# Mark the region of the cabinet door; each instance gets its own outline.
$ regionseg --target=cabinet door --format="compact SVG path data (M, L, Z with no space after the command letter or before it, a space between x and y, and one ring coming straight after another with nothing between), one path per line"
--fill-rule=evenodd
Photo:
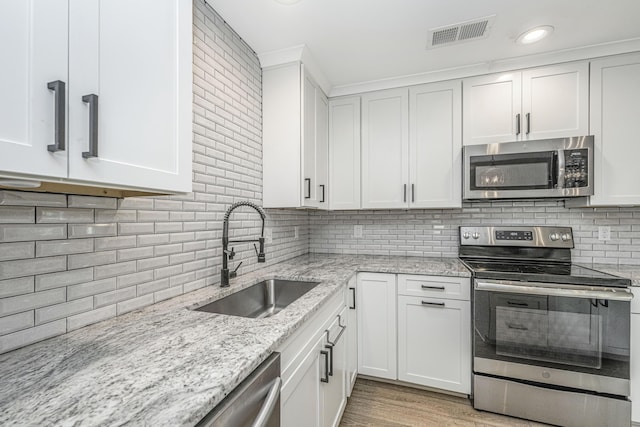
M358 339L358 373L371 376L390 379L397 379L396 330L396 276L392 274L358 273L356 293L357 297Z
M638 140L634 125L640 116L640 53L606 58L593 61L591 65L591 132L594 136L594 171L594 195L590 197L592 205L610 206L635 205L640 204L640 170L637 166L637 159L640 155L640 145L633 142Z
M309 74L305 73L303 67L302 82L302 103L303 107L302 116L302 174L303 178L301 199L303 206L313 207L317 207L318 203L318 182L316 172L316 136L317 132L316 125L316 113L317 103L316 98L317 86Z
M67 151L50 152L47 146L55 144L56 134L61 141L66 144L66 119L67 105L65 101L68 87L68 0L12 1L0 1L0 54L4 61L0 69L0 80L3 85L0 103L0 171L63 178L67 176ZM49 88L49 82L64 81L66 88L60 87L57 92ZM59 124L56 132L56 115Z
M412 87L409 92L410 130L410 199L409 206L415 208L432 208L461 207L461 146L461 85L460 80Z
M369 93L362 96L362 208L396 208L408 207L408 90L405 88Z
M522 72L522 103L523 122L522 133L523 139L533 140L540 139L589 135L589 64L585 62L533 69Z
M522 118L521 109L521 72L510 72L471 78L463 80L463 145L483 144L514 141L520 138L522 131L521 123Z
M305 426L316 427L321 427L322 390L320 378L325 376L325 359L329 356L319 352L325 351L322 345L325 339L324 335L317 342L300 364L287 383L283 385L281 392L281 427L298 427L303 419Z
M356 280L354 276L349 282L348 286L347 325L347 371L346 392L347 396L350 396L356 381L358 370L358 338L356 292Z
M329 100L329 205L331 210L354 209L360 209L360 97L355 97Z
M125 0L70 0L69 51L69 175L71 179L121 186L184 192L191 191L192 87L192 2L188 0L143 0L132 2ZM97 128L98 151L96 157L85 157L90 151L90 135L92 122ZM97 95L97 121L90 105L85 95Z
M469 301L445 300L427 298L398 296L398 379L413 383L466 394L470 393L471 372L470 305Z
M316 155L315 162L317 185L317 206L322 209L328 209L329 205L328 168L328 157L329 153L328 142L328 100L318 86L316 93Z
M346 345L347 339L347 329L340 335L340 331L343 327L337 318L329 328L329 339L335 344L330 352L331 362L331 374L327 383L323 383L322 388L323 415L322 418L324 427L338 427L342 413L346 404L346 388L345 384L347 377ZM343 309L340 314L340 319L346 320L346 309Z

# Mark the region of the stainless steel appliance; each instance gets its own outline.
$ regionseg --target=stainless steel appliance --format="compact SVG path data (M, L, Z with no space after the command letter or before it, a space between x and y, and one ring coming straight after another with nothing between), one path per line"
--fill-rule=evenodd
M460 243L459 256L472 272L473 296L473 405L478 409L564 426L629 426L631 414L630 391L630 281L571 263L573 236L571 227L498 226L494 227L460 227Z
M578 137L466 146L463 147L464 164L463 169L463 199L468 200L479 199L558 198L576 197L593 195L593 136Z
M280 369L280 353L273 353L204 418L198 423L196 427L280 427L280 390L281 386Z

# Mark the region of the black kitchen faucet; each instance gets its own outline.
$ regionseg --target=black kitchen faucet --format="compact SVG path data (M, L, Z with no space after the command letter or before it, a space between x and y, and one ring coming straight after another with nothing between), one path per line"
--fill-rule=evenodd
M224 216L222 244L223 242L223 262L221 272L221 287L229 287L229 279L235 277L238 269L242 263L241 261L234 271L230 272L228 268L228 260L234 259L235 253L233 246L230 251L228 248L229 243L249 243L254 242L254 247L256 251L259 263L264 263L266 259L264 251L264 234L265 220L266 216L262 208L250 201L244 201L235 203L229 207ZM253 207L260 215L262 220L261 235L258 239L251 239L229 240L229 219L233 211L237 208L243 206ZM259 242L259 250L255 247L255 242Z

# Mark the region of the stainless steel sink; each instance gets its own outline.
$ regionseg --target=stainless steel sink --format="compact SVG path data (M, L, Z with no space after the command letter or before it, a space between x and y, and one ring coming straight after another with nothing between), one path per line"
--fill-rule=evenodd
M272 316L280 311L309 291L316 286L319 282L296 281L289 280L270 279L258 283L226 297L195 309L196 311L200 311L252 318L262 318Z

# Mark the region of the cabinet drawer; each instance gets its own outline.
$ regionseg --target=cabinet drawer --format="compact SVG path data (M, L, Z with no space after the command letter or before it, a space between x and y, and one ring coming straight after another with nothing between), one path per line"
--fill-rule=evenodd
M400 274L398 277L398 295L420 296L461 300L470 300L470 279L466 277L423 276L417 275L406 275Z

